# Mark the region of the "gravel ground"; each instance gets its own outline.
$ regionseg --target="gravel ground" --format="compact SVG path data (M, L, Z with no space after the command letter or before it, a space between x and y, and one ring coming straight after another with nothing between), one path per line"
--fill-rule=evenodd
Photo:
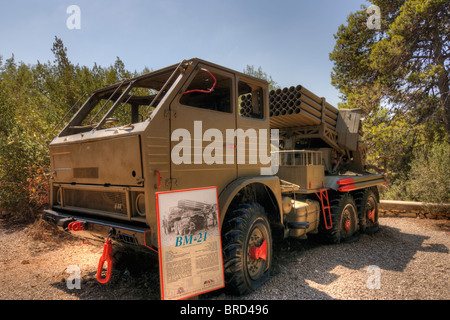
M316 243L302 243L294 240L288 245L282 246L277 261L276 276L259 290L245 297L245 299L267 299L271 297L284 300L295 299L310 299L327 300L331 299L352 300L400 300L421 299L449 300L450 296L450 265L449 254L450 242L449 233L449 221L425 220L410 218L380 218L381 230L373 235L362 235L357 242L334 245L320 245ZM378 274L379 282L375 281Z
M363 235L355 242L336 245L322 245L310 240L304 241L291 240L276 246L273 277L255 292L243 297L230 296L220 290L200 297L201 300L370 300L404 300L419 299L450 300L449 288L450 280L449 240L450 221L407 218L380 218L381 230L373 235ZM159 300L159 288L158 261L156 255L128 254L121 252L115 253L115 266L112 280L106 285L98 284L95 278L97 264L103 248L63 234L51 228L42 221L28 226L8 226L0 221L0 300L89 300L110 299ZM68 289L66 281L70 274L66 272L69 265L79 266L81 273L81 289Z

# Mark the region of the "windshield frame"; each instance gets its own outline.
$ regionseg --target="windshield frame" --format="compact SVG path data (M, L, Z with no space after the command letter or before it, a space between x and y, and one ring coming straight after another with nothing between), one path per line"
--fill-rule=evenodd
M176 78L185 70L180 68L185 61L183 61L179 64L152 72L130 79L125 79L121 82L100 89L93 92L74 115L58 136L60 137L102 129L108 121L116 109L134 98L140 100L140 105L145 108L145 118L142 122L151 119L151 114L160 104L163 99L172 88L176 82ZM132 94L128 95L133 88L144 88L155 92L155 94L150 94L146 96L135 96ZM99 114L109 101L112 105L101 118L98 122L94 122ZM102 100L106 100L94 116L92 113ZM82 124L84 120L88 120L89 124ZM128 125L132 124L131 120ZM90 120L87 119L91 116Z

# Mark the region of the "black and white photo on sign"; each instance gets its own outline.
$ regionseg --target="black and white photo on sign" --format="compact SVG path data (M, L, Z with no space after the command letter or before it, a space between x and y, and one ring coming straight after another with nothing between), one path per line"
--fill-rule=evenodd
M215 187L202 189L190 190L175 192L162 193L158 195L159 221L161 244L163 247L175 245L177 240L184 236L192 235L200 239L194 238L199 243L207 237L219 236L217 227L218 223L217 194Z

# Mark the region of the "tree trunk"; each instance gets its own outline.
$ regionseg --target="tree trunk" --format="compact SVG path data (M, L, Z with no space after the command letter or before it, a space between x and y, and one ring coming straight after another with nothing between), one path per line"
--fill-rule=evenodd
M445 66L445 61L446 59L445 52L443 52L443 46L442 39L439 33L438 25L433 20L433 51L434 59L436 64L441 67L438 77L437 85L439 90L440 96L440 101L441 109L443 112L443 120L446 127L447 135L450 140L450 97L449 78L449 74Z

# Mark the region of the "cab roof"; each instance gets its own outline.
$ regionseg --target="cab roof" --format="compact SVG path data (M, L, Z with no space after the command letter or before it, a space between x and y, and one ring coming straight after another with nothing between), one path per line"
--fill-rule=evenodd
M120 86L128 85L131 82L140 82L145 84L145 79L152 78L147 85L155 89L159 89L165 84L167 75L173 73L179 66L188 65L195 65L201 64L208 65L214 68L238 75L238 76L252 79L268 85L268 81L254 77L241 72L236 71L208 61L197 58L192 58L188 60L184 60L177 64L172 65L167 67L146 73L133 78L125 79L123 81L113 84L107 86L99 89L93 92L93 94L107 92ZM162 77L158 77L159 74Z

